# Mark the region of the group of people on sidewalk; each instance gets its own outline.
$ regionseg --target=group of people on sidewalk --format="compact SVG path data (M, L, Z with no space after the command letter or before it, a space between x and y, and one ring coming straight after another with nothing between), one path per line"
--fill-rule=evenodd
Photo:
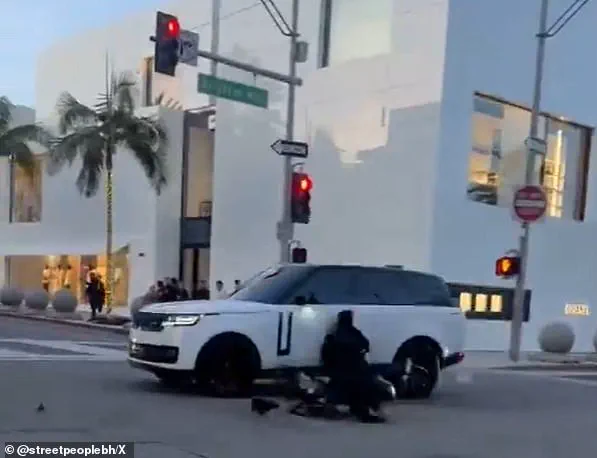
M147 302L151 303L183 301L191 299L196 300L225 299L229 297L241 287L241 280L235 280L232 293L227 292L221 280L216 281L216 289L213 298L207 282L203 280L199 283L198 288L190 294L176 278L166 278L158 281L150 287L146 297Z

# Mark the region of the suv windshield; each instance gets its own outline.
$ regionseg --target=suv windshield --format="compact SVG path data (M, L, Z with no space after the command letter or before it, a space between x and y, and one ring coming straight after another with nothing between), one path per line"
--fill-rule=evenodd
M296 282L302 280L309 270L308 266L302 265L281 265L279 266L274 266L260 272L247 281L242 283L239 290L230 296L230 299L242 301L248 301L272 304L277 304L280 300Z

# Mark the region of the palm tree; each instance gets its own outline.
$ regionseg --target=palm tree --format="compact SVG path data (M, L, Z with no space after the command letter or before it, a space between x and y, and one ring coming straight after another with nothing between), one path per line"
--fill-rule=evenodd
M14 106L7 97L0 97L0 156L10 156L12 164L16 163L29 173L33 171L35 164L35 157L33 152L30 147L29 143L36 143L45 147L49 146L52 138L49 132L43 126L36 124L28 124L12 127Z
M112 259L112 246L113 224L112 205L113 155L118 147L128 150L139 163L153 187L158 194L166 183L166 169L165 152L168 142L167 133L155 118L135 115L135 96L136 84L134 79L128 72L117 76L113 74L107 79L105 92L98 95L98 103L92 107L84 105L69 93L63 93L57 102L59 137L50 150L48 168L48 173L55 174L66 165L71 166L77 157L81 160L81 167L76 183L79 192L88 198L94 196L98 191L102 175L105 171L106 213L106 306L108 314L112 307L113 270Z

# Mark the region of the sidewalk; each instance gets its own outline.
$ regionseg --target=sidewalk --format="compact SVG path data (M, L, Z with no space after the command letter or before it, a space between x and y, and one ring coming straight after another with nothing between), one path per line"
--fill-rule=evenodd
M552 355L536 352L522 352L518 362L511 362L507 351L500 352L496 351L466 351L464 360L456 366L456 370L463 369L467 371L484 370L540 371L584 371L597 373L597 354L584 354L574 353L566 355Z
M89 306L85 304L81 304L77 308L75 312L71 314L56 313L50 305L45 311L35 311L28 309L23 305L19 307L14 307L0 306L0 316L8 316L21 319L61 324L67 325L105 330L122 334L127 334L130 327L130 311L128 307L114 307L109 315L103 314L99 315L96 321L90 321L91 313Z

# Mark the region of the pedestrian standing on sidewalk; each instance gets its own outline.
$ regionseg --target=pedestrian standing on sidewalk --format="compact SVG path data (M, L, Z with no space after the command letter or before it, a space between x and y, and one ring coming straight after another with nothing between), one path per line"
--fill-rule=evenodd
M90 280L87 286L86 293L87 297L91 310L91 320L95 320L98 312L101 313L105 300L105 288L102 281L100 280L95 272L90 273Z
M198 300L209 300L210 298L210 290L209 290L207 282L205 280L201 280L199 284L199 288L193 292L193 299Z
M226 299L230 296L229 295L224 288L224 284L223 281L219 280L217 281L216 282L216 299Z

